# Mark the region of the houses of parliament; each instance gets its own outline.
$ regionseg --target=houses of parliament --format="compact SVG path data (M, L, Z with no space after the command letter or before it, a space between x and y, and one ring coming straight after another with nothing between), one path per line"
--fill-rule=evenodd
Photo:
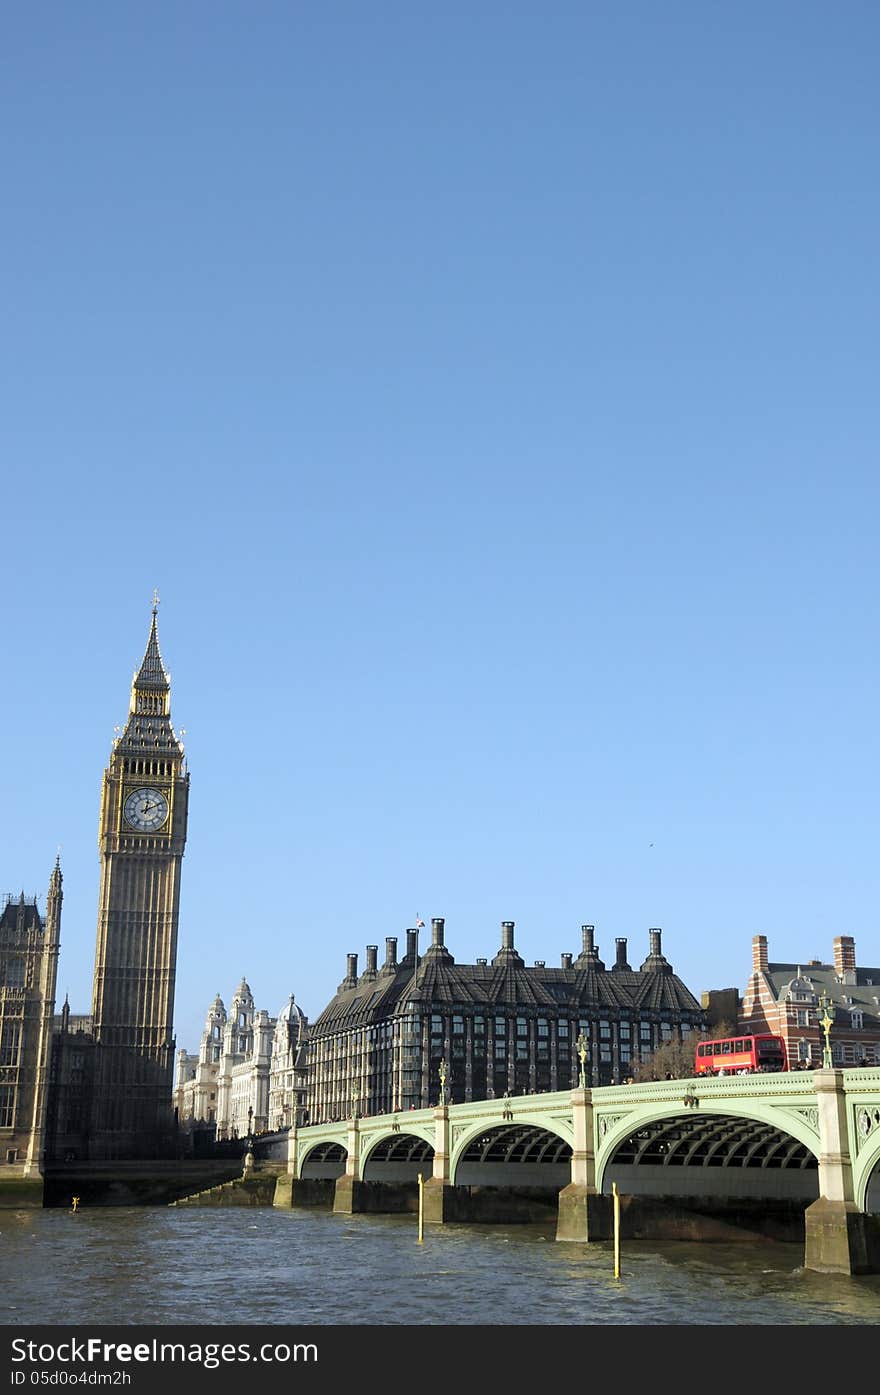
M107 1163L180 1157L195 1124L206 1124L222 1139L269 1126L269 1066L276 1067L270 1103L277 1124L303 1117L305 1018L290 996L276 1021L257 1011L244 980L233 999L228 1032L220 1034L227 1016L219 996L212 1006L200 1059L175 1050L173 1023L182 862L186 845L190 778L183 746L171 723L171 683L158 645L158 596L154 596L146 651L133 677L127 721L113 744L102 782L98 836L100 869L91 1013L73 1013L67 1000L56 1014L56 985L60 945L63 878L59 859L51 872L44 914L36 897L8 896L0 912L0 1151L0 1178L38 1178L45 1169L72 1163Z
M92 1004L89 1016L72 1014L68 1004L54 1014L63 893L60 861L51 873L44 917L35 898L8 898L0 918L0 1130L7 1168L28 1178L48 1163L67 1158L116 1159L162 1155L173 1147L174 1123L170 1086L174 1054L173 1015L181 869L187 831L189 779L183 749L170 720L170 682L160 655L155 597L146 651L133 680L127 723L114 743L103 778L99 828L100 878Z

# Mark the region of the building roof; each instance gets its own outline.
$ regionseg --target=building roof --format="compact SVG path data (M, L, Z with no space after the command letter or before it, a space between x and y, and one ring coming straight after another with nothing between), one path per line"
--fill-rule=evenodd
M811 994L817 1000L824 992L835 1008L841 1011L860 1010L876 1019L880 1027L880 968L858 967L841 976L833 964L822 964L814 961L808 964L769 963L763 974L778 1001L784 1001L791 995L794 1001L797 993Z
M39 912L35 896L26 899L23 892L16 901L11 894L7 896L5 904L0 912L0 932L6 933L26 933L32 931L40 933L44 930L44 924Z
M428 1010L439 1009L512 1013L524 1010L535 1015L556 1015L566 1007L574 1017L582 1010L635 1013L703 1013L699 1003L661 955L649 956L639 971L617 966L606 970L596 954L583 956L570 967L527 966L512 946L512 923L504 923L511 926L511 943L505 943L491 963L457 964L443 943L430 945L414 967L410 959L360 976L356 981L347 978L313 1024L312 1036L358 1026L404 1012L410 1002Z

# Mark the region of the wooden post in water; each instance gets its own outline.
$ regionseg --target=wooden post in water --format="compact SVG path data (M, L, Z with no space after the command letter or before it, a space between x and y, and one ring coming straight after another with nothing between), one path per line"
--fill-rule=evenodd
M418 1177L418 1238L417 1243L423 1244L423 1225L424 1203L424 1187L423 1174L419 1172Z
M620 1198L616 1182L612 1182L613 1206L614 1250L614 1277L619 1280L620 1274Z

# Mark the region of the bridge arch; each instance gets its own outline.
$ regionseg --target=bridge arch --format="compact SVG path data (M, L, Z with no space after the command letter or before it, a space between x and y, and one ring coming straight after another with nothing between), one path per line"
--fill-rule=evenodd
M597 1190L608 1191L613 1179L623 1191L638 1194L694 1194L694 1179L703 1171L709 1194L732 1197L779 1198L809 1202L818 1196L818 1138L805 1122L773 1111L726 1108L714 1101L703 1109L636 1111L617 1122L603 1141L596 1169Z
M414 1129L403 1131L385 1133L371 1140L368 1149L361 1157L361 1175L364 1182L379 1181L415 1181L420 1173L426 1181L432 1174L434 1155L434 1141L428 1130Z
M872 1141L872 1145L864 1145L858 1157L857 1165L854 1169L854 1200L860 1210L874 1214L880 1213L880 1128L878 1128Z
M515 1118L474 1125L461 1131L455 1138L450 1159L450 1181L457 1186L503 1186L546 1187L558 1190L570 1183L573 1134L570 1125L556 1119L550 1126L546 1117L531 1118L527 1114Z
M327 1180L334 1180L345 1173L347 1162L347 1150L340 1142L325 1139L318 1141L306 1151L299 1161L299 1177L304 1180L322 1179Z

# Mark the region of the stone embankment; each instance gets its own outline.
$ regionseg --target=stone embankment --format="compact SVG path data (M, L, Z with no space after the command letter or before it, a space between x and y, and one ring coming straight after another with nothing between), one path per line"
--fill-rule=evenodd
M194 1206L273 1206L277 1178L284 1169L283 1165L264 1164L260 1167L248 1170L241 1176L176 1200L168 1204L175 1207Z

